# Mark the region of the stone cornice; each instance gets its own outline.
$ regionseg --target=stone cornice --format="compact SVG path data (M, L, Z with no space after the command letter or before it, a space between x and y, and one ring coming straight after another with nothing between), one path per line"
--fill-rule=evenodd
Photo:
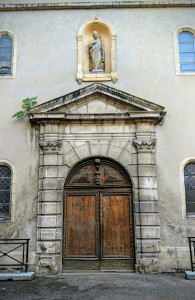
M116 8L151 8L182 7L195 7L195 0L154 0L152 1L109 1L99 2L95 1L91 2L87 1L75 2L70 2L72 1L57 3L59 2L53 3L28 3L8 4L9 3L0 4L0 11L10 11L33 10L48 10L81 9L93 9Z
M34 113L29 114L29 118L32 123L38 123L46 121L62 122L87 121L93 121L91 122L98 120L102 121L105 120L122 120L139 121L154 121L152 122L157 123L161 122L164 117L166 113L164 112L143 112L137 111L139 112L132 111L134 112L120 113L111 113L89 114L81 114L77 113L73 114L55 113Z

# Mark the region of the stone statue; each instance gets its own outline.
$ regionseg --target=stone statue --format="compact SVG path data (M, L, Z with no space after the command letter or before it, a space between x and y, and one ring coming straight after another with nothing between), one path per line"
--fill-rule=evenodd
M102 43L101 37L98 36L98 32L94 30L93 35L94 39L88 44L89 54L89 70L92 72L103 72L105 71L104 56L104 51Z

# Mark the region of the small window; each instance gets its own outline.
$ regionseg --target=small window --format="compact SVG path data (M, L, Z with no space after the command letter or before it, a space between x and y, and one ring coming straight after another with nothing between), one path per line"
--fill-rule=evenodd
M12 58L13 46L12 39L10 36L4 35L2 36L0 36L0 76L2 76L11 75L12 71Z
M10 217L10 212L11 194L11 171L9 167L5 165L0 165L0 221L9 221Z
M185 166L184 171L185 190L186 202L186 213L189 214L195 214L195 163L190 163Z
M180 68L181 72L195 72L195 41L194 36L192 33L185 31L183 32L181 32L178 37L179 48L180 64Z

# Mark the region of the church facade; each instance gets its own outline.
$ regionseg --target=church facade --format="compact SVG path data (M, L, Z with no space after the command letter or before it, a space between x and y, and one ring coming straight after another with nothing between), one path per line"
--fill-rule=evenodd
M195 100L195 3L178 1L163 3L159 1L141 1L93 2L59 1L55 4L48 1L22 1L19 5L10 0L0 5L0 69L1 113L0 194L0 228L1 238L30 238L29 269L41 273L53 273L84 270L119 271L150 273L183 271L190 268L188 237L195 235L195 141L193 137ZM27 118L13 119L12 115L21 109L22 99L36 96L38 104L28 110Z

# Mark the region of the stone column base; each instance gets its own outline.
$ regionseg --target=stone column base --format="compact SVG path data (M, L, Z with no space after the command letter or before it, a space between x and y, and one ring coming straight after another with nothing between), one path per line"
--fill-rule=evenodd
M161 273L160 260L157 258L156 257L152 258L147 258L148 257L144 258L141 258L139 261L138 272L143 274L144 273Z
M50 256L44 255L39 257L38 266L36 272L36 273L41 274L57 274L58 272L62 272L61 267L61 262L58 261L61 260L59 256Z

